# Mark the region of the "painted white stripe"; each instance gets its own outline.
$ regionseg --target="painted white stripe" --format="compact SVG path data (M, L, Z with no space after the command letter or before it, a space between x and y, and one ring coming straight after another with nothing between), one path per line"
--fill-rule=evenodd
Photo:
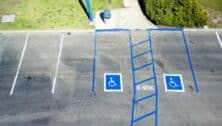
M218 33L217 31L216 34L216 35L221 48L222 48L222 42Z
M53 94L55 90L55 88L57 77L59 67L61 55L63 46L64 34L64 32L61 37L60 44L59 52L57 60L56 69L53 82L51 93Z
M14 79L10 93L10 95L13 95L14 90L18 76L20 70L23 60L24 56L28 41L29 37L29 35L31 34L27 33L25 42L22 53L20 58L19 65L18 65L16 74Z

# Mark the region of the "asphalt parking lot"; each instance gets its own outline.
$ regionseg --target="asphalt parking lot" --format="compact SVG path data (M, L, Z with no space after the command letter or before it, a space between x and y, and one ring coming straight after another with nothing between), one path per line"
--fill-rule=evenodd
M132 75L130 57L129 36L129 32L125 31L96 33L91 31L85 31L83 32L30 32L0 33L0 125L9 126L71 126L126 126L130 124L133 88L132 81ZM159 96L159 125L168 126L210 126L221 126L222 122L222 99L221 95L222 83L222 49L215 33L217 31L185 31L188 44L189 51L200 92L196 93L194 84L188 62L185 47L180 32L160 31L155 31L151 33L153 48L153 53L156 69L156 73ZM123 79L123 92L104 92L103 77L105 72L115 72L122 73ZM178 93L166 92L164 87L163 76L164 73L173 74L182 74L185 88L185 93ZM154 105L154 100L142 103L137 106L135 116L139 117L152 109ZM147 38L147 32L143 31L132 31L132 42L142 41ZM135 124L139 126L153 125L154 116L143 120ZM95 78L95 93L91 92L92 87L94 54L95 49L96 51ZM153 75L149 68L138 73L138 79L143 79L149 75ZM139 66L151 58L146 56L138 59L135 64ZM138 95L143 96L154 91L151 85L148 90L140 90ZM139 46L133 51L138 54L141 50L146 50L149 46ZM222 33L220 30L218 33L221 39ZM94 41L96 35L96 50Z

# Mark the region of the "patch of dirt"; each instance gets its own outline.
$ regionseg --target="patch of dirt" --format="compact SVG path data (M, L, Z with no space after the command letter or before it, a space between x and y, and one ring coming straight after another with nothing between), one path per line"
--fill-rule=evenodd
M17 5L23 1L24 0L0 0L0 17L6 14L12 13L11 9L13 8Z
M209 15L209 21L208 21L210 26L213 27L218 27L222 28L222 12L218 11L214 10L216 9L211 9L210 8L206 9Z

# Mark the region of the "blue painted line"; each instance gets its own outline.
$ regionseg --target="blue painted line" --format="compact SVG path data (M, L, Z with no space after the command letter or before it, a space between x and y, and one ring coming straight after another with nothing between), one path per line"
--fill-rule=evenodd
M189 51L189 49L186 38L184 31L185 30L182 30L182 34L185 46L185 48L187 55L189 65L192 75L192 76L194 83L195 89L198 94L199 90L195 75L193 67L192 62Z
M153 94L146 96L145 96L134 101L134 103L137 103L146 99L150 98L157 95L155 94L157 93L153 93Z
M99 32L113 32L126 31L131 31L128 29L120 29L116 28L114 29L97 29L94 31Z
M131 67L133 82L133 96L132 105L131 114L131 118L130 125L133 126L134 116L134 110L135 106L134 101L136 97L136 92L135 79L135 75L133 69L134 71L134 64L133 60L132 56L133 58L132 49L132 34L130 30L129 35L130 39L129 37L130 41L130 48L131 62L132 67Z
M152 48L153 48L151 35L149 30L148 32L148 38L150 39L150 43L149 44L151 45L149 45L151 49L151 57L153 64L153 68L154 78L155 90L156 94L155 101L155 112L156 110L155 115L155 126L158 126L158 106L159 102L158 104L159 97L158 99L159 96L158 93L158 89L156 75L155 65L153 53Z
M137 118L132 122L135 123L143 119L156 113L156 111L152 111L152 112L146 114L140 117Z
M144 68L149 66L153 64L152 61L151 63L145 64L141 66L134 69L134 71L136 71Z
M150 78L140 81L135 83L135 85L139 85L147 81L149 81L153 79L154 79L154 77L150 77Z
M152 51L148 50L150 51L146 51L142 53L138 54L134 56L133 55L133 59L134 59L141 56L145 55L150 53Z
M95 69L96 65L96 50L97 42L96 41L97 35L95 31L94 41L93 42L94 46L94 50L93 54L94 52L93 57L93 64L92 68L93 66L93 71L92 82L91 91L94 92L95 92L95 77L96 67Z
M136 42L136 44L133 44L132 47L134 47L141 44L145 43L150 40L142 40L144 41Z

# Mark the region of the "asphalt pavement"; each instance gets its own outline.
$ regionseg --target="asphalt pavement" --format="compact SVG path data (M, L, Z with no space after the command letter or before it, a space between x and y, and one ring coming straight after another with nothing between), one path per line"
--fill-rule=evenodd
M129 42L130 40L128 31L111 32L103 32L83 31L76 32L71 32L4 32L0 33L0 125L7 126L91 126L126 126L130 124L133 89ZM216 35L216 31L187 31L185 32L194 71L199 89L199 93L196 93L185 46L181 32L175 31L153 31L151 33L153 48L153 55L155 63L157 81L159 96L159 112L158 117L160 126L222 126L222 99L221 95L222 85L222 49ZM103 80L104 82L104 73L122 73L123 81L123 92L104 92ZM163 74L182 74L185 88L185 92L166 92L163 80ZM154 109L154 98L149 101L143 102L137 105L135 116L138 117ZM133 43L147 39L147 32L143 31L132 31L132 40ZM152 69L148 68L136 73L136 79L141 80L153 75ZM141 88L138 92L138 98L154 92L154 88L153 83L147 83L148 89ZM150 55L145 55L135 60L135 65L139 66L151 60ZM154 125L154 115L150 118L146 118L135 124L141 126L150 125ZM150 48L151 47L147 44L134 48L135 55ZM95 69L95 92L91 91L92 87L93 75ZM96 57L95 68L93 70L94 56ZM220 37L222 40L222 32L218 31ZM94 41L96 35L96 49Z

